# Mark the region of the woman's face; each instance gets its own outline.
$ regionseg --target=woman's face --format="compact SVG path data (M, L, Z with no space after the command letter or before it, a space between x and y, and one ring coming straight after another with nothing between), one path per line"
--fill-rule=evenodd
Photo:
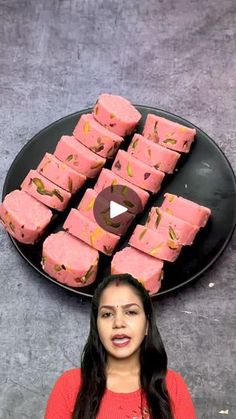
M103 292L100 299L97 321L98 332L100 339L108 354L113 357L123 359L139 353L140 346L148 329L148 324L143 307L142 303L139 297L135 292L132 286L122 284L116 285L111 283Z

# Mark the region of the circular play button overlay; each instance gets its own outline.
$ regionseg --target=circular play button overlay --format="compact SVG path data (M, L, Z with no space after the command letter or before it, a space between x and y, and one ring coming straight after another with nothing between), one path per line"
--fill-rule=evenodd
M105 230L118 235L123 235L127 230L136 215L142 211L142 205L139 197L135 191L125 185L116 184L111 186L107 187L98 194L95 200L93 209L95 218L98 224Z

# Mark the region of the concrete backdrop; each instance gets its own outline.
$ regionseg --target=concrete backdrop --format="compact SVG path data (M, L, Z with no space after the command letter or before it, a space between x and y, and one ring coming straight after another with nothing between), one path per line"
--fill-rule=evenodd
M13 159L30 138L40 130L59 118L94 104L99 93L107 91L123 95L135 103L155 106L177 114L189 120L209 134L223 150L235 170L236 164L235 118L236 104L236 4L234 0L178 0L121 1L103 0L50 0L0 0L0 157L0 190ZM5 231L0 228L0 276L1 280L0 307L1 340L0 345L0 419L42 419L46 401L55 379L65 370L79 365L81 352L88 334L90 302L64 291L35 272L17 253ZM236 418L235 386L236 378L235 357L236 353L235 342L235 257L236 241L234 236L224 254L207 273L193 285L156 302L158 323L169 357L169 366L181 372L186 380L196 406L198 418Z

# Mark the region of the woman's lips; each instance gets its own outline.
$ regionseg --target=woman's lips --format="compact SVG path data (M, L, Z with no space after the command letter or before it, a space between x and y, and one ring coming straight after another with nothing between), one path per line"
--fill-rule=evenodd
M129 344L129 343L131 339L129 338L124 338L120 339L116 338L118 339L113 339L112 341L115 346L119 347L123 347Z

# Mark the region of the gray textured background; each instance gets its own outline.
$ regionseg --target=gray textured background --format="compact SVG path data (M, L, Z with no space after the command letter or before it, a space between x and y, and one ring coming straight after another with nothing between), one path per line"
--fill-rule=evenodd
M0 131L0 191L8 170L14 158L26 142L41 129L61 117L92 105L99 93L107 91L123 95L135 103L155 106L177 114L191 121L210 135L224 151L235 171L236 163L235 119L236 101L236 0L180 0L106 1L46 0L0 0ZM90 303L64 291L40 276L19 256L5 232L0 229L1 258L0 263L1 290L0 306L1 341L0 346L0 419L42 419L46 401L52 385L61 372L78 364L81 351L88 333ZM236 379L235 356L235 255L236 243L235 235L224 254L208 272L193 285L175 295L171 295L155 303L158 311L157 321L169 355L169 366L183 373L192 394L199 418L236 418L235 385ZM227 408L230 414L224 415L218 412Z

